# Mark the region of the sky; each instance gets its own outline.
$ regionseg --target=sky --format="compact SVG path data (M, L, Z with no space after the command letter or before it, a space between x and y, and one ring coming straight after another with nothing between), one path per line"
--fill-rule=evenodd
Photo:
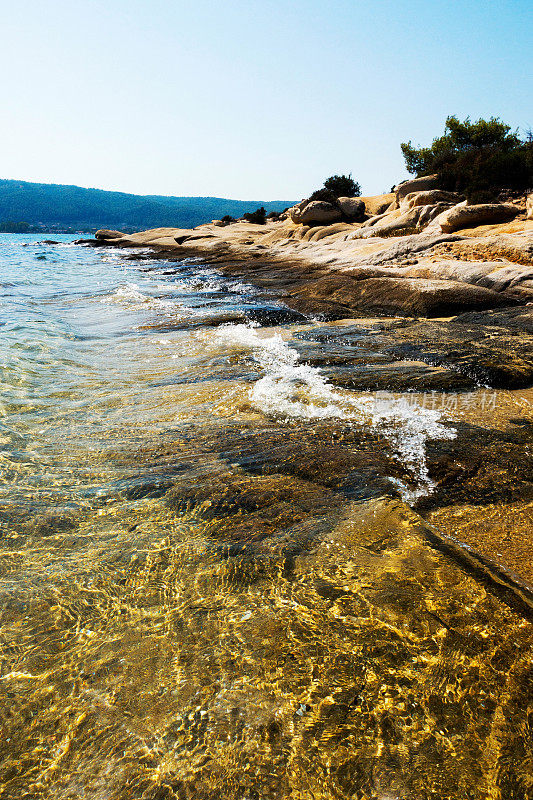
M351 172L366 194L382 193L407 176L399 144L408 140L425 145L442 133L446 116L499 117L522 132L533 125L533 3L529 0L328 0L20 0L16 3L2 0L0 18L0 111L1 177L49 183L61 183L144 194L215 196L243 199L300 199L320 187L328 175Z

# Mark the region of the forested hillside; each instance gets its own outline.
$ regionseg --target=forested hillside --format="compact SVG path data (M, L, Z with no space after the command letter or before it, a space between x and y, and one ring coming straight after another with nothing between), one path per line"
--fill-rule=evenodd
M51 228L67 228L89 231L102 227L108 227L127 230L166 226L189 228L226 215L238 217L263 205L267 211L278 211L292 204L292 200L268 201L243 201L211 197L182 197L144 196L64 185L42 184L13 180L0 180L0 223L28 223L32 226Z

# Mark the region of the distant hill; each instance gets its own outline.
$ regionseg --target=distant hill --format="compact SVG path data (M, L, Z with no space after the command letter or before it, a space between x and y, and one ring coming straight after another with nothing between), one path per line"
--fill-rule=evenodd
M239 217L245 212L253 211L259 206L264 206L267 211L280 211L293 204L293 200L265 201L244 201L210 197L170 197L153 195L145 196L75 186L33 183L21 181L0 179L0 223L28 223L33 227L56 230L65 229L81 230L89 232L102 227L132 231L164 226L189 228L228 215Z

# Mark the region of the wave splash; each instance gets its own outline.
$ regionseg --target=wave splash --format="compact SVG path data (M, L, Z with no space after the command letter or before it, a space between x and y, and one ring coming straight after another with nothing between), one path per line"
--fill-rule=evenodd
M456 430L441 423L442 415L439 411L425 408L404 396L395 396L390 393L361 393L337 389L329 383L318 368L300 362L298 353L285 342L280 333L262 338L254 325L238 324L219 327L216 338L219 344L241 350L247 349L265 374L251 388L249 394L250 402L257 410L272 416L313 420L324 419L338 419L369 427L389 440L397 457L410 472L415 483L415 488L393 479L404 501L411 502L432 492L434 484L429 476L426 455L426 445L429 439L450 440L456 438Z

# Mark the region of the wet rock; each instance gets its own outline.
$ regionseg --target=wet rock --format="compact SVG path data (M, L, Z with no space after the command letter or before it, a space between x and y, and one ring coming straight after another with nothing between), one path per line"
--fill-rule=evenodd
M34 535L46 537L70 531L78 527L74 517L71 513L58 509L53 509L40 516L36 517L32 522L28 524L28 532Z
M533 500L533 426L513 426L504 432L456 422L457 437L452 441L430 441L427 446L429 473L436 486L432 493L419 501L417 508L423 512L443 506L462 503L481 505L522 500Z
M349 429L339 432L337 423L323 423L310 429L296 426L292 432L289 428L268 428L258 431L242 432L233 442L227 431L221 446L220 455L250 473L291 475L295 478L329 488L351 498L366 498L396 493L387 476L405 476L407 471L395 461L387 445L377 434Z
M317 509L329 509L332 505L332 499L321 486L305 481L290 478L285 475L251 476L247 474L226 473L209 476L205 481L198 481L192 484L189 480L174 484L166 499L169 505L175 509L182 510L191 506L201 506L202 517L210 518L261 511L282 504L298 506L301 512L309 512Z
M351 388L409 389L416 390L432 388L448 391L458 391L480 386L509 389L533 386L533 311L528 307L462 314L451 320L434 322L429 320L380 322L370 327L363 325L321 327L295 334L294 344L302 359L325 370L331 382ZM421 364L429 365L425 372Z

